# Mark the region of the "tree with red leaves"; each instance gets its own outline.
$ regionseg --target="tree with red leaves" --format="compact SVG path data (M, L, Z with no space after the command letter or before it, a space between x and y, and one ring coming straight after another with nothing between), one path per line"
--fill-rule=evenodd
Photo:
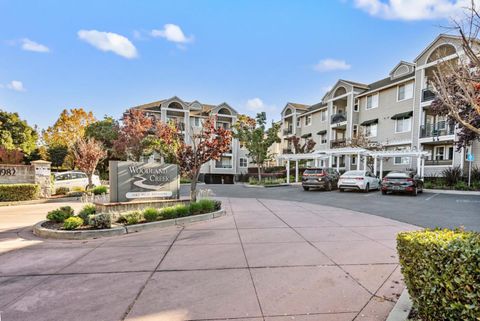
M8 149L3 146L0 146L0 164L21 164L24 158L24 153L19 149Z
M93 187L92 181L92 177L98 164L102 159L106 157L107 153L103 146L101 142L97 141L93 138L81 138L74 144L72 149L75 160L75 163L78 168L87 174L88 180L88 184L87 188Z
M145 147L143 142L145 138L155 130L155 124L156 122L153 117L149 117L144 111L137 109L129 109L123 114L122 123L119 130L118 137L114 142L113 147L115 155L120 158L129 160L138 161L144 154Z
M197 197L197 183L202 165L212 160L219 160L223 154L227 152L231 149L232 135L231 131L227 130L220 126L218 129L215 125L215 118L211 117L204 120L201 130L196 131L191 129L186 141L178 126L174 123L160 123L157 127L157 135L166 149L164 153L170 153L175 156L176 161L180 168L181 172L191 179L191 183L190 196L192 201L195 202Z

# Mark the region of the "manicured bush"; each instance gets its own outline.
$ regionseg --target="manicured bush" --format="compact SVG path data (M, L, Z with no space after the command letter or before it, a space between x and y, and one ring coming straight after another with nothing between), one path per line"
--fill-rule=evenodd
M189 210L192 215L201 214L202 212L202 205L198 202L194 202L189 204Z
M65 195L71 190L67 187L60 187L55 190L55 195Z
M141 221L143 220L143 216L141 212L139 211L133 211L122 215L124 224L129 225L137 224Z
M206 213L213 212L215 207L214 201L209 199L203 199L196 202L200 205L202 214L203 213Z
M22 201L33 200L38 198L40 189L39 185L35 184L2 184L0 187L0 201Z
M443 320L450 320L475 321L479 320L480 312L480 234L473 232L442 230L436 230L419 231L399 233L397 237L397 246L402 272L412 301L421 318L426 321Z
M56 223L63 223L63 222L74 214L73 209L69 206L65 206L48 212L48 213L46 218L50 221L52 221Z
M161 209L160 214L163 219L172 219L177 217L177 212L174 207L166 207Z
M85 195L87 193L84 191L71 191L66 194L67 197L81 197Z
M190 208L183 204L179 204L175 206L174 205L175 214L176 212L176 217L184 217L189 215L190 213Z
M85 222L83 223L88 224L89 218L89 216L96 213L96 209L95 205L91 204L87 204L81 209L77 216L81 218Z
M151 222L155 221L159 218L160 214L160 212L158 209L154 208L146 208L143 212L143 216L147 222Z
M63 228L66 230L73 230L83 225L84 223L83 219L77 216L73 216L66 219L63 224Z
M103 186L99 186L95 187L91 190L94 195L98 195L107 194L108 192L108 188L109 187L101 185Z
M90 225L95 228L100 229L104 229L111 228L111 215L107 213L101 213L99 214L90 215L89 218L89 225Z

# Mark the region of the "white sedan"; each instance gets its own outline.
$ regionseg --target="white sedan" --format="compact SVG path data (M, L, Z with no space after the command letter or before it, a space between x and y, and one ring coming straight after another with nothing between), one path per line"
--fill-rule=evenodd
M341 192L348 189L363 190L361 191L367 192L371 190L376 189L376 190L380 189L380 180L369 171L354 170L352 171L348 171L341 175L338 183L338 187Z
M88 181L87 174L79 171L66 171L68 172L54 173L54 191L59 188L62 187L72 190L76 188L87 189ZM92 181L93 187L101 185L100 179L98 175L92 175Z

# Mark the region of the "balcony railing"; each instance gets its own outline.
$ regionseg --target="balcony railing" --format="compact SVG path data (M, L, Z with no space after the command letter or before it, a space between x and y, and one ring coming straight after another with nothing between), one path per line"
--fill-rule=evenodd
M334 124L343 122L347 120L347 118L346 113L337 113L331 116L331 124Z
M346 139L335 139L337 140L332 140L330 146L331 144L331 148L337 148L346 147Z
M449 166L453 164L453 161L451 160L425 160L425 165L430 166L434 165Z
M293 128L287 128L289 129L284 129L283 131L283 135L289 135L293 133Z
M435 93L430 89L427 88L422 90L422 102L426 102L435 99Z
M232 165L230 164L217 164L219 163L215 164L215 168L220 169L231 169L232 167Z
M282 150L282 153L285 154L292 154L292 149L290 148L286 148Z
M420 128L420 137L422 138L431 137L435 137L448 135L452 135L454 134L455 126L450 124L448 124L444 121L434 124L430 124L422 125Z

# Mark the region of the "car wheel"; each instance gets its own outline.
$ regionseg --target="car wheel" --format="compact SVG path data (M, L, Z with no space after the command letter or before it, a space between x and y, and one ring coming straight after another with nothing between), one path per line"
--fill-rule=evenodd
M364 192L367 193L370 191L369 183L367 183L365 187Z
M325 188L325 190L330 191L332 191L332 184L329 180L329 182L327 182L327 184Z
M309 187L303 186L303 188L305 191L309 191Z
M382 195L387 195L387 191L383 190L382 191Z

